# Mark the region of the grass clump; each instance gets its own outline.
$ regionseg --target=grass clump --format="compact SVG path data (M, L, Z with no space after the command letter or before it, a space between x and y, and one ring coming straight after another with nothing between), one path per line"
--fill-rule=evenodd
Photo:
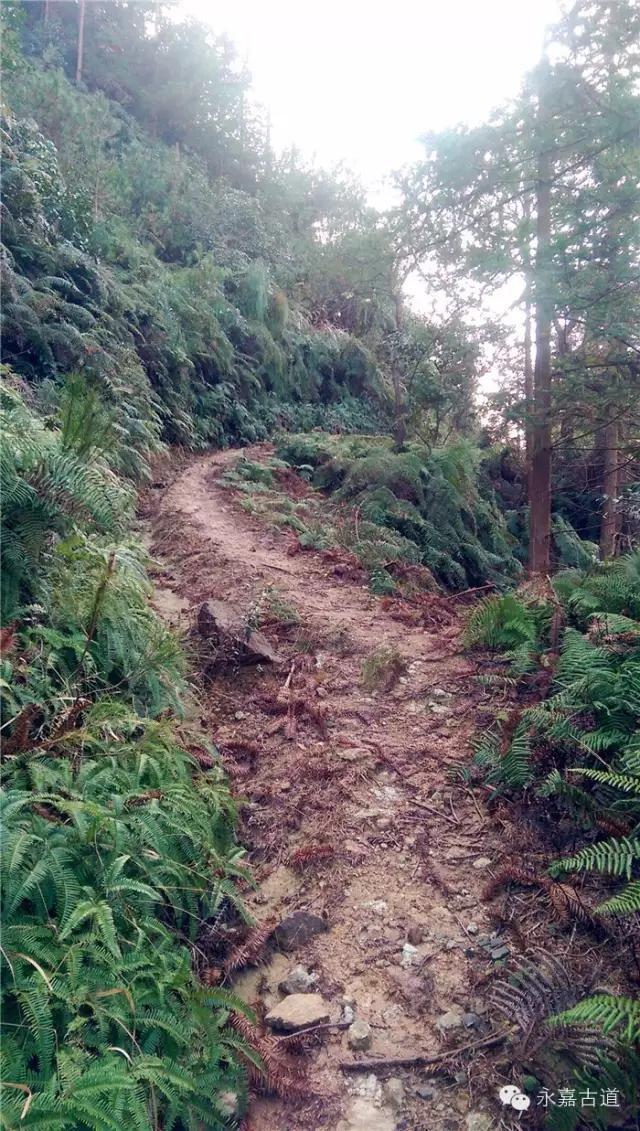
M407 669L406 661L398 650L389 646L381 646L369 655L362 663L361 674L362 684L368 691L390 692Z
M280 591L274 586L269 586L263 590L254 606L250 612L248 622L251 627L260 628L272 625L278 625L285 628L296 626L300 624L300 616L294 605L284 597Z

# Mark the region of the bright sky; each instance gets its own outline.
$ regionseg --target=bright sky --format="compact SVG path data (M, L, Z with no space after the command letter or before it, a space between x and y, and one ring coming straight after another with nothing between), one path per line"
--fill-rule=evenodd
M545 25L557 19L561 0L392 0L320 0L313 4L299 0L182 0L181 7L230 37L253 73L256 98L271 111L273 145L279 149L295 143L304 154L327 166L343 161L362 179L373 195L383 175L420 155L419 135L463 121L478 124L495 105L517 92L522 75L540 56Z

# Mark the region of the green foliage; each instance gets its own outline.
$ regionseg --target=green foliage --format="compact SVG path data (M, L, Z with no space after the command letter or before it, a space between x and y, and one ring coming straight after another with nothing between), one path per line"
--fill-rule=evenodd
M640 589L636 554L584 571L566 571L554 577L554 588L570 622L564 630L558 658L540 655L541 670L555 663L547 697L539 704L522 708L512 735L495 726L481 738L475 759L496 791L510 791L535 784L538 803L550 803L573 817L589 841L574 854L554 861L549 871L556 878L567 872L591 873L628 881L595 907L598 916L634 916L640 908L640 745L640 621L635 617ZM507 613L515 596L483 602L471 615L466 639L508 649L514 642L510 636L499 636L503 629L502 603L508 600ZM592 831L602 822L621 826L621 834L593 841ZM509 624L529 626L530 608L521 601ZM538 624L548 622L550 611L535 609ZM539 650L542 638L537 627L532 636Z
M39 576L49 552L52 535L68 535L77 521L98 532L119 532L131 514L132 494L117 477L103 458L97 455L88 463L69 440L69 434L48 426L28 409L24 399L17 390L6 383L0 393L0 427L3 437L0 471L2 487L2 558L3 578L2 617L9 620L21 602L34 600L40 595Z
M16 116L3 117L3 357L20 375L44 389L55 400L63 380L73 375L75 427L79 436L82 411L116 429L127 443L113 445L123 473L138 479L146 474L147 456L158 447L158 438L191 446L241 444L266 438L271 429L311 417L349 429L382 415L382 380L373 354L341 329L315 328L306 312L287 298L282 283L295 283L301 266L282 261L289 217L273 199L269 213L256 199L218 179L193 156L179 158L161 142L144 138L117 103L72 87L60 72L32 65L12 74L9 100ZM298 251L302 258L315 242L315 230L310 226Z
M48 1119L79 1127L151 1126L149 1112L154 1105L165 1126L220 1128L226 1124L214 1096L228 1087L242 1093L242 1081L225 1042L225 1009L238 1008L231 996L217 995L217 1013L207 1008L207 994L197 988L191 969L188 941L195 939L201 919L218 914L230 895L230 878L239 872L239 855L232 838L233 806L218 769L194 781L189 758L178 746L170 725L142 719L104 700L85 712L81 725L56 739L54 728L35 747L7 761L3 775L2 813L3 829L3 1079L6 1085L28 1083L29 1108L20 1090L4 1092L4 1119L29 1127Z
M132 492L114 470L125 437L115 426L104 451L103 424L112 420L99 393L80 376L69 379L55 415L41 419L10 373L2 392L2 531L5 619L0 680L2 858L2 1026L3 1126L75 1127L80 1131L111 1131L123 1127L221 1130L229 1125L229 1096L238 1115L246 1099L242 1055L257 1059L228 1024L229 1013L246 1010L229 992L200 987L192 963L204 927L244 915L235 882L246 875L234 832L235 809L215 751L205 750L206 771L192 752L203 746L202 737L178 729L184 662L178 642L152 611L144 551L132 542L114 541L131 517Z
M314 467L313 484L332 493L338 502L348 502L360 519L354 541L353 527L347 544L369 568L382 569L386 563L398 560L425 566L440 583L449 588L463 588L492 580L501 585L518 570L495 504L478 477L479 457L471 444L460 442L430 453L423 446L412 444L400 452L393 451L391 441L383 437L319 435L312 434L287 437L279 444L278 455L296 467ZM367 552L358 542L377 544L380 548L371 561Z
M567 1023L592 1024L599 1026L604 1033L617 1033L625 1040L631 1042L640 1041L640 1002L631 998L606 994L598 994L584 999L575 1006L549 1019L549 1024L556 1025Z
M471 612L467 620L464 639L467 646L482 645L495 650L509 651L524 646L532 651L539 643L542 624L547 619L544 607L528 604L513 594L507 594L503 596L492 596L478 603Z

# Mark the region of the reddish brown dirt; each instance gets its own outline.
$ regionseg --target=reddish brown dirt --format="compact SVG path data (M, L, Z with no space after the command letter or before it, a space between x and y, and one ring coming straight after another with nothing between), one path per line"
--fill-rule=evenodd
M158 562L156 604L171 623L187 630L201 600L227 598L249 615L270 586L300 614L299 626L266 629L287 661L280 667L223 669L201 690L200 713L242 797L242 835L260 884L246 899L257 919L281 918L300 908L323 916L330 928L289 956L271 952L266 966L239 974L234 989L261 1010L279 1000L278 983L297 962L312 970L336 1020L347 998L373 1031L369 1053L352 1053L344 1030L323 1030L305 1061L306 1085L303 1098L263 1098L252 1101L249 1126L255 1131L310 1131L317 1128L370 1131L417 1128L444 1131L500 1126L500 1113L487 1091L489 1063L483 1051L459 1061L448 1075L421 1069L396 1071L405 1088L401 1103L380 1089L386 1074L344 1074L338 1062L364 1056L435 1055L448 1046L480 1040L499 1020L487 1015L484 990L495 969L475 938L495 928L480 897L481 888L502 857L497 831L456 773L469 762L480 697L472 664L460 646L461 623L452 612L448 624L431 630L399 623L365 587L334 577L332 565L315 552L289 556L287 536L266 529L243 512L235 495L216 481L238 453L224 452L187 460L170 484L149 492L150 539ZM382 644L397 650L405 664L404 673L389 692L367 690L362 684L361 663ZM450 1010L478 1015L474 1027L442 1036L435 1020ZM295 852L313 856L319 844L324 858L295 870ZM469 1112L487 1112L487 1124L468 1122ZM269 449L262 445L243 453L258 461ZM291 704L287 713L278 715L278 699ZM423 1098L416 1089L433 1086L432 1097ZM403 953L403 946L411 940L416 950Z

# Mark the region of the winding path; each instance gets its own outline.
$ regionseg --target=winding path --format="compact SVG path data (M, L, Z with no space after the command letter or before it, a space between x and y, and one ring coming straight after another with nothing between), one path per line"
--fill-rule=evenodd
M335 576L331 564L312 551L290 556L286 535L269 529L244 512L235 493L219 484L219 476L239 455L230 451L190 459L151 492L148 524L154 553L158 560L156 603L168 619L186 628L201 600L213 597L230 600L248 615L270 591L299 612L300 624L277 632L279 649L288 661L282 669L225 671L206 688L199 709L243 798L242 833L260 884L247 901L258 919L279 918L301 909L324 917L330 928L291 954L273 953L266 966L240 974L234 990L262 1009L280 1000L279 984L296 963L313 972L335 1020L345 1005L372 1028L369 1056L396 1057L440 1052L444 1038L462 1045L486 1032L482 995L473 989L486 971L473 944L478 932L490 932L479 894L489 865L499 854L494 832L468 792L455 783L455 770L468 761L478 699L471 664L461 651L457 621L433 631L400 623L366 588ZM325 1032L308 1059L308 1094L299 1099L256 1099L249 1114L251 1131L392 1131L396 1128L467 1131L469 1110L478 1112L477 1080L428 1077L428 1069L401 1072L401 1082L383 1088L384 1074L344 1074L338 1063L353 1057L345 1031ZM405 671L390 691L369 691L362 685L362 661L383 643L401 654ZM287 723L272 711L285 686L297 704ZM314 850L323 845L327 861L298 869L296 853ZM467 1018L443 1037L445 1014ZM260 461L271 449L262 444L241 454Z

